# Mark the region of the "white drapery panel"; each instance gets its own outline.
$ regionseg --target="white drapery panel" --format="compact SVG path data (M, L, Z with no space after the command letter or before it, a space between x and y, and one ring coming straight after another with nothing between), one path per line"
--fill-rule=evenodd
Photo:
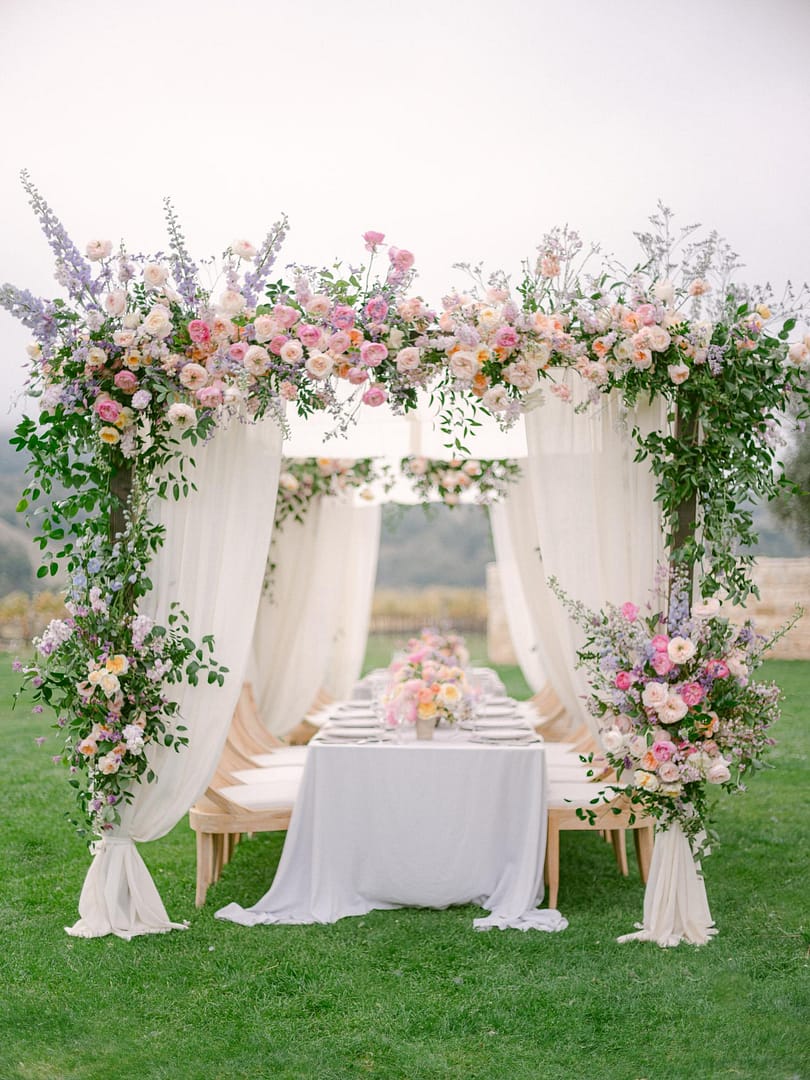
M666 555L659 503L655 502L656 482L647 462L634 462L635 445L630 432L635 425L643 431L662 430L666 420L665 402L641 403L625 417L618 394L605 395L586 413L575 413L574 405L583 399L588 387L578 375L567 375L573 398L568 404L549 394L544 405L525 417L529 453L527 465L539 542L546 577L555 576L570 597L597 611L606 603L631 601L642 606L650 599L657 567L665 561ZM574 663L583 636L553 593L549 598L550 615L577 697L587 695L587 682ZM588 715L580 699L579 714L597 733L595 720Z
M342 565L335 568L341 579L336 585L341 594L337 604L337 620L329 662L322 688L332 698L338 700L349 698L361 672L366 649L373 596L377 571L381 521L381 506L349 505L345 517L346 549Z
M643 924L638 924L638 931L617 938L620 943L634 940L653 941L663 947L674 947L683 941L695 945L704 945L717 933L709 908L704 882L688 841L679 824L673 823L666 831L657 829L655 843L645 895Z
M233 423L193 453L197 464L192 473L197 489L182 501L156 500L153 514L166 528L166 541L149 568L154 587L141 609L165 625L172 601L178 601L189 616L190 634L198 643L204 634L214 634L216 659L230 669L223 688L209 686L203 677L198 687L182 685L174 688L190 744L179 752L159 747L150 756L158 781L137 786L134 801L121 809L121 824L98 845L79 901L80 920L67 931L75 936L95 937L111 933L124 938L178 928L169 919L156 888L134 844L164 836L204 791L218 762L243 680L271 536L281 455L281 431L269 418L256 424Z
M347 695L358 678L363 661L377 561L380 523L380 506L355 506L347 498L328 496L313 500L303 522L286 521L270 553L275 566L270 590L262 595L258 608L249 674L263 723L272 733L285 734L301 721L322 688L335 697Z
M522 474L518 481L510 485L504 498L490 507L493 540L501 581L504 607L517 657L525 678L535 692L545 684L550 685L572 719L579 716L579 707L567 655L562 647L552 609L553 597L546 582L531 485L525 460L521 464Z

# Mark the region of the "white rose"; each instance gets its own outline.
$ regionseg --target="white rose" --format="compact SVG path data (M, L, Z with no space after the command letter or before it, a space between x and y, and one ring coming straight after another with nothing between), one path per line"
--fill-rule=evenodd
M160 338L164 338L170 334L172 330L171 316L169 310L163 305L157 304L150 311L141 325L144 332L153 337Z
M246 352L243 361L243 366L247 371L256 376L264 375L268 371L271 362L270 357L266 349L260 345L251 345Z
M303 355L303 348L299 342L295 340L290 340L283 345L280 351L281 358L287 363L293 364L299 362Z
M625 741L625 737L617 728L612 728L602 733L601 738L602 746L607 753L615 754L623 746Z
M279 475L279 486L284 490L293 493L297 492L300 487L300 482L292 473L284 472Z
M328 355L321 352L313 352L307 359L305 365L307 371L314 379L320 379L328 377L332 372L334 365L333 359Z
M146 284L152 288L157 288L164 284L168 278L168 272L166 268L156 263L148 263L143 270L143 278Z
M488 330L494 329L500 324L501 320L499 313L495 309L488 307L484 307L479 312L477 318L478 323L483 329Z
M656 709L663 705L666 701L669 693L669 689L667 685L656 681L652 681L647 684L642 693L642 701L645 707Z
M694 603L692 606L691 613L693 618L711 618L719 612L720 608L720 600L716 597L712 597L706 600Z
M548 342L542 341L532 345L525 355L526 362L531 364L536 370L543 368L549 361L551 354L551 347Z
M637 759L642 758L648 749L648 745L645 737L638 735L632 737L628 743L628 750L631 756Z
M672 283L669 279L665 279L660 282L656 283L651 290L653 297L657 299L665 305L669 305L674 301L675 291Z
M246 239L236 239L230 243L230 249L232 253L241 259L248 260L253 259L257 253L257 248Z
M655 792L659 789L660 785L658 778L655 774L642 770L635 770L633 778L633 782L635 786L651 792Z
M482 405L491 412L495 413L503 411L507 409L509 404L509 398L508 393L503 385L496 385L487 390L482 397Z
M648 347L656 352L663 352L671 345L671 337L667 330L660 326L653 325L646 329L646 336Z
M88 368L95 370L104 367L107 361L107 355L105 351L99 347L93 345L88 351L86 355L85 363Z
M134 344L136 339L135 331L128 329L115 331L113 335L113 340L115 344L123 348L128 348Z
M114 673L104 672L99 679L98 683L101 689L107 698L114 696L120 689L120 683L118 678Z
M690 369L683 361L673 365L668 365L667 369L670 380L676 385L680 385L686 381L690 375Z
M254 321L254 336L257 342L262 343L269 341L278 331L278 325L274 319L268 315L260 315Z
M170 423L179 427L188 427L196 422L196 412L190 405L178 402L171 405L167 412L167 418Z
M668 695L666 702L657 709L658 719L665 724L671 724L676 723L682 719L688 713L688 706L679 695L673 693Z
M728 763L722 758L714 760L706 772L706 778L710 783L717 784L721 784L728 781L731 775L728 767Z
M450 360L450 367L453 374L456 378L463 379L471 379L478 373L478 362L476 356L471 352L460 350L453 355Z
M108 240L93 239L86 245L86 254L89 260L94 261L99 261L109 256L112 249L112 242Z
M123 290L116 290L104 295L102 301L102 305L106 313L111 316L119 316L125 311L127 293Z
M668 642L667 651L670 660L674 663L679 665L687 662L695 655L695 646L691 640L679 636L675 636Z
M746 679L749 673L749 669L742 656L736 652L728 656L726 662L729 672L734 678L741 679Z
M504 368L503 372L505 380L518 389L524 391L530 390L537 380L536 368L525 361L520 360L508 365Z
M229 315L239 314L245 307L246 302L244 296L236 290L230 289L226 289L221 296L218 303L219 310Z
M400 349L405 337L404 333L399 328L393 328L387 336L386 340L390 351L396 351Z
M98 760L98 769L104 774L111 774L117 772L120 766L120 759L112 750Z
M791 362L798 366L804 365L810 358L810 351L806 343L795 343L790 345L788 352L788 357Z
M397 356L397 370L400 372L414 371L420 366L420 350L414 346L401 350Z

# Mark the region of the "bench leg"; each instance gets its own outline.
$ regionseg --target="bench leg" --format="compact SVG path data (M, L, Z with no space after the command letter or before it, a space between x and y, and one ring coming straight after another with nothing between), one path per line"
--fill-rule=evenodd
M615 829L610 831L612 844L618 867L622 876L627 877L629 873L627 858L625 838L625 829Z
M198 909L205 904L208 886L212 883L213 863L213 845L214 837L210 834L197 831L196 836L197 868L195 905Z
M651 825L634 830L634 842L641 880L646 885L648 878L654 843L654 826Z
M548 889L548 908L556 909L558 900L559 882L559 828L549 819L547 834L546 855L546 874Z

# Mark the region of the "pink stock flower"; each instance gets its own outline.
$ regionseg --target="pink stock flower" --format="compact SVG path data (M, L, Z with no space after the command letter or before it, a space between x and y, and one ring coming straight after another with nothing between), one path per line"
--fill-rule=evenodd
M415 259L414 255L409 251L405 249L399 249L395 247L389 247L389 258L395 269L400 272L407 272L414 265Z
M211 337L211 331L208 325L202 320L196 319L189 322L188 327L189 336L194 343L199 344L207 343Z
M374 253L379 245L382 244L385 238L385 234L373 230L369 230L363 234L363 239L367 250Z
M623 616L627 621L632 622L636 620L639 610L638 606L630 602L627 602L622 605L621 611Z
M631 673L626 671L619 671L615 678L615 685L619 690L624 691L628 690L633 685L634 679Z
M138 386L138 381L136 377L131 371L125 369L116 373L114 380L114 385L128 395L134 393Z
M386 346L382 343L370 342L365 342L361 347L360 352L362 361L369 367L377 367L388 355L388 351Z
M347 330L353 328L355 321L355 312L349 305L337 305L332 314L331 324L337 330Z
M109 397L97 399L94 405L94 410L101 419L107 423L114 423L118 420L122 408L120 404Z
M687 705L694 706L700 703L705 696L705 690L697 683L693 682L684 685L680 687L678 692Z
M377 323L381 323L385 318L389 309L388 303L381 297L373 297L365 306L365 312L368 318Z
M362 402L368 406L375 407L382 405L387 399L387 391L379 384L373 384L363 395Z

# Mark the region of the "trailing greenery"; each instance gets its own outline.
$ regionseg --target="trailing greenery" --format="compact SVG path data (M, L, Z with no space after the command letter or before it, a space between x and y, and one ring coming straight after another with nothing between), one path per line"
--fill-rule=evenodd
M807 921L805 853L810 845L810 800L804 774L810 746L803 704L810 693L810 663L768 662L763 674L780 682L787 698L770 769L755 777L748 799L723 799L716 809L724 840L708 868L712 912L723 933L705 948L666 950L614 942L641 913L643 891L634 865L627 880L617 874L611 852L598 835L565 834L562 842L560 906L571 924L562 934L472 931L473 908L377 912L329 926L243 928L214 920L214 910L230 901L253 902L268 886L284 845L281 833L242 842L202 911L194 910L194 838L185 822L142 851L173 917L190 919L189 931L137 939L71 939L61 929L72 921L87 854L54 812L71 808L62 778L50 763L47 747L34 747L38 724L7 707L15 682L6 659L0 666L0 784L4 793L0 973L0 1075L6 1080L342 1080L573 1080L719 1080L787 1080L808 1075L810 1048L805 1020L810 1003L810 925Z

